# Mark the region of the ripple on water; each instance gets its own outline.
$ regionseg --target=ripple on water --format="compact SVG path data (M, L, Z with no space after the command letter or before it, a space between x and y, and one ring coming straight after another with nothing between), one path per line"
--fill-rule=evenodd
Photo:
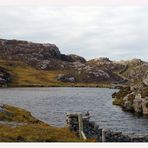
M65 122L66 112L84 112L89 111L92 116L92 120L96 121L100 126L100 127L113 129L114 130L126 132L131 133L135 132L136 133L146 133L148 130L148 123L147 125L148 120L147 118L139 117L135 116L130 113L122 111L120 107L112 105L112 101L111 94L117 90L102 88L69 88L63 87L57 88L16 88L0 89L0 102L6 103L19 106L31 111L33 115L42 120L50 124L58 126L64 126Z

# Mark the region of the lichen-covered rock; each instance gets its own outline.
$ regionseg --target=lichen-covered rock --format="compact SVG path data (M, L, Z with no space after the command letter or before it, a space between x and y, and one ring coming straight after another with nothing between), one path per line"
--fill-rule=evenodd
M76 82L75 76L74 78L72 75L66 74L68 75L60 74L57 79L58 81L67 82Z
M131 93L130 87L125 87L121 88L118 92L116 92L113 94L112 95L113 98L122 99L130 93Z
M145 74L143 81L143 82L147 87L148 85L148 70Z
M141 90L141 94L142 98L144 98L148 97L148 86L146 87Z
M148 115L148 98L142 101L142 110L144 115Z
M133 111L133 109L132 102L127 100L128 101L125 101L123 105L123 109L127 111Z
M135 112L140 113L142 113L142 99L138 98L136 98L133 102L133 107Z
M127 100L132 102L133 103L134 98L135 100L135 93L133 92L127 95Z
M115 105L120 105L124 110L129 111L134 111L134 112L146 115L148 115L148 87L144 85L141 84L141 85L134 87L136 88L131 90L131 87L125 89L125 87L123 90L123 88L119 90L120 91L115 93L111 96L114 98L113 103Z
M86 60L82 57L77 55L71 54L69 56L68 54L69 61L72 62L77 62L86 63Z

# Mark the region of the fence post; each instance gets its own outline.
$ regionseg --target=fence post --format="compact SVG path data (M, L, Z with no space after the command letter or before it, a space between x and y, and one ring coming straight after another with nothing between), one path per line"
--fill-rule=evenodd
M80 138L82 138L86 140L87 139L85 135L83 129L84 131L83 127L83 123L82 114L78 114L78 118L79 126L79 134Z
M106 142L106 130L104 129L102 129L102 142Z

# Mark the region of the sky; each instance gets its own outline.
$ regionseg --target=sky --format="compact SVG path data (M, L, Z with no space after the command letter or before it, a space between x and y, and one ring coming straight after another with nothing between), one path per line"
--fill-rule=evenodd
M74 7L62 6L10 6L0 6L0 38L5 39L12 39L25 40L34 42L45 43L52 43L57 45L62 53L67 54L75 54L80 55L87 59L87 60L95 58L103 57L107 57L113 60L127 60L135 58L139 58L143 60L148 61L148 7L106 7L94 7L82 6L80 7L76 6Z

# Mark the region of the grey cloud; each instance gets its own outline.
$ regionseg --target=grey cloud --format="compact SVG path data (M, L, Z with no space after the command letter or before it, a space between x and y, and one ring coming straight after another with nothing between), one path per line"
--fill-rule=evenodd
M58 7L43 7L36 6L32 7L27 6L23 7L15 6L1 6L0 9L0 38L6 38L11 39L13 38L38 42L44 42L55 43L60 49L64 53L69 54L71 53L78 54L87 58L87 59L94 58L101 56L108 57L114 60L118 59L122 59L141 58L144 60L148 60L148 55L147 57L148 49L148 7Z

